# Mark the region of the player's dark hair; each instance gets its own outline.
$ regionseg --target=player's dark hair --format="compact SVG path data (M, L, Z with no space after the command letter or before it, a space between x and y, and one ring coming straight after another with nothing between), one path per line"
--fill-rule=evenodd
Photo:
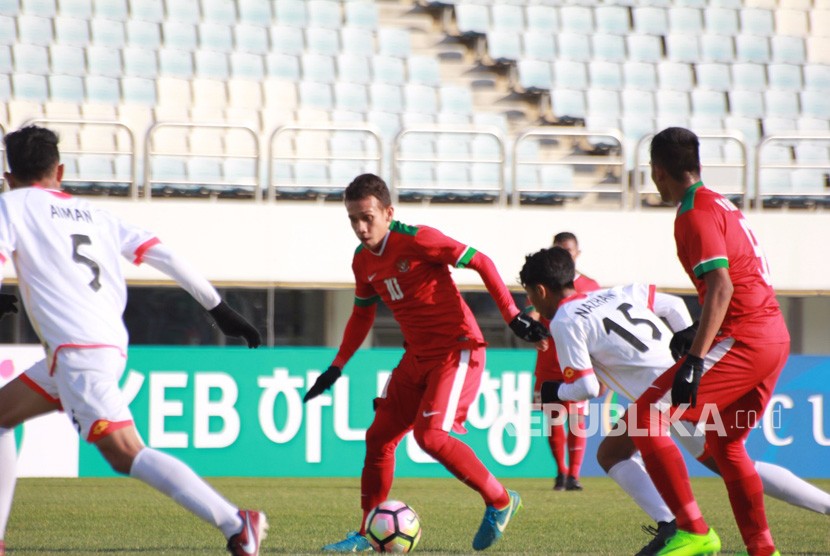
M553 291L560 291L567 287L572 289L575 275L575 267L574 262L569 252L563 248L557 246L543 249L531 255L527 255L519 276L522 286L544 285Z
M59 138L52 130L34 125L30 125L8 134L4 137L4 141L10 172L18 181L25 183L33 183L47 176L60 161L58 146Z
M679 127L669 127L655 135L651 141L650 154L652 163L660 166L666 170L672 178L678 181L683 181L685 172L700 176L699 139L692 131Z
M383 179L373 174L366 173L358 176L345 188L344 197L344 201L358 201L366 198L372 196L376 197L384 208L391 206L391 196L387 185Z
M553 240L553 245L560 245L565 242L571 240L575 242L578 246L578 241L576 235L570 232L564 231L558 233L554 235Z

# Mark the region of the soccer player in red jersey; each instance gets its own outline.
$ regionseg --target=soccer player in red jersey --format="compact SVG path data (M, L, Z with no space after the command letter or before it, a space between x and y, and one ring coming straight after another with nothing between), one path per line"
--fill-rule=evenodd
M588 437L582 433L588 405L588 401L580 401L561 406L567 410L564 415L557 412L551 414L551 422L548 427L548 443L557 468L557 474L554 485L554 490L578 491L584 489L578 480ZM538 351L535 369L534 401L539 401L541 385L547 381L564 381L554 344L550 342L547 349ZM581 252L576 235L570 232L560 232L553 237L553 245L567 250L575 263ZM574 287L578 293L585 293L600 289L599 283L576 271ZM534 312L530 314L548 328L551 321ZM565 450L566 444L568 449L568 465L565 464Z
M697 289L702 310L698 327L676 333L687 340L688 349L674 366L660 376L636 402L636 417L629 416L629 423L648 433L632 436L648 472L665 502L676 516L678 531L658 554L695 555L719 551L720 539L705 521L693 495L687 471L678 448L668 435L668 416L652 409L660 398L670 390L674 414L684 420L707 423L706 444L723 477L737 524L750 556L777 554L765 515L762 483L743 444L754 423L747 421L747 415L761 417L789 353L790 337L770 283L767 262L741 211L727 199L702 185L698 137L688 129L673 127L659 132L651 141L651 175L663 200L678 204L675 227L678 258Z
M476 397L485 361L485 342L478 325L452 279L448 266L476 269L511 329L524 340L537 343L549 334L543 326L520 311L489 257L427 226L408 226L393 219L394 211L387 186L380 177L368 173L355 178L345 191L345 205L353 229L360 242L352 263L355 280L355 303L336 358L305 395L306 402L332 386L342 369L366 337L374 321L377 301L385 302L403 331L405 352L376 405L375 417L366 434L366 453L361 482L361 505L363 513L360 530L349 534L345 540L325 546L322 550L344 552L371 550L365 535L365 518L369 511L387 498L393 481L396 447L407 432L414 430L414 438L422 449L482 496L487 509L472 546L481 551L496 542L522 502L517 492L506 490L465 443L449 435L449 431L463 432L468 408Z

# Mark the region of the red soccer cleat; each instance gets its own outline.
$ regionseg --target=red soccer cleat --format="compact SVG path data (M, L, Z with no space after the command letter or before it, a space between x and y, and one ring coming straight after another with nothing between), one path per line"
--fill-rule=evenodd
M243 522L242 530L228 539L227 549L233 556L258 556L261 542L267 535L268 524L265 513L249 510L240 510L239 514Z

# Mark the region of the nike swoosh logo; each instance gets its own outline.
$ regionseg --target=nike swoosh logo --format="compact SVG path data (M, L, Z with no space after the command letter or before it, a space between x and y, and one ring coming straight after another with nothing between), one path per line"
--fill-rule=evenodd
M246 519L246 541L241 547L243 551L247 554L254 554L256 550L256 541L255 534L251 525L250 519Z
M373 273L368 276L368 281L372 281L377 274L378 273Z
M504 520L504 522L500 522L496 521L496 526L499 532L503 533L510 518L513 508L513 501L511 497L510 505L508 508L507 519Z
M422 415L424 417L428 417L436 415L441 413L441 411L435 411L431 412L423 412Z
M691 384L693 381L693 373L690 372L686 378L685 377L686 382Z

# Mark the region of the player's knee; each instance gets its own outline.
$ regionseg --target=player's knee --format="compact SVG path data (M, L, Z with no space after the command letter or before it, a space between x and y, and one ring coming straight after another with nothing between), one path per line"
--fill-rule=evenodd
M99 451L114 471L121 474L128 475L130 472L134 458L134 456L129 452L112 447L103 447L99 446Z
M445 445L449 436L447 432L439 429L418 429L416 428L414 432L414 436L417 443L425 452L433 457L440 452Z

